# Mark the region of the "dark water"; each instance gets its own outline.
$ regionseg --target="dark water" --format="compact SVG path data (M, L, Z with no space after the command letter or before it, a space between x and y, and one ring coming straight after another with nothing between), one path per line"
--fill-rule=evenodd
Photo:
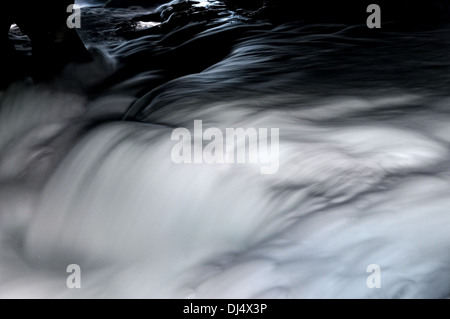
M444 24L439 27L403 30L388 27L370 31L365 25L289 22L277 24L218 3L175 7L159 17L163 9L123 8L84 7L80 34L95 58L91 64L71 65L52 83L35 85L18 83L0 94L0 297L91 297L250 298L444 298L450 296L450 185L449 138L450 28ZM202 120L204 128L279 128L279 149L272 149L270 157L279 159L279 171L270 175L262 175L257 164L175 164L171 157L173 128L182 127L193 130L194 120ZM79 264L82 269L83 290L68 290L65 285L68 264ZM368 265L379 265L382 273L381 289L367 288Z

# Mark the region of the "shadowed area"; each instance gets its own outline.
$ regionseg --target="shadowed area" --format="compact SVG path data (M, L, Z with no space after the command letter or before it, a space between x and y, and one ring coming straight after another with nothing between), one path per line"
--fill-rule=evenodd
M2 9L0 13L0 49L6 54L2 56L1 63L3 72L0 81L2 85L8 84L12 80L20 78L30 72L36 80L48 79L60 71L68 62L89 62L90 56L78 36L75 29L68 28L66 23L70 13L67 13L68 5L73 4L73 0L52 0L50 1L9 1L2 5ZM9 31L12 24L17 25L23 33L27 35L32 43L32 62L28 64L18 56L12 43L8 38Z

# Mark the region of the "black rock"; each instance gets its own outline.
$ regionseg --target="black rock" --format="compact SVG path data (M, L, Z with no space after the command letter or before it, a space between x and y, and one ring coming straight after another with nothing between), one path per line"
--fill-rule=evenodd
M132 6L153 7L155 7L168 2L167 0L108 0L105 5L108 7L125 8Z

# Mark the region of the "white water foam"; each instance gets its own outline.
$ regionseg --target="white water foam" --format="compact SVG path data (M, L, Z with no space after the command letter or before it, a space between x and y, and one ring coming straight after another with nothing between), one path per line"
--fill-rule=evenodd
M303 70L294 78L290 67L266 77L278 65L271 59L290 51L291 47L277 50L263 38L240 45L222 62L198 74L182 77L159 87L153 98L144 97L139 104L148 106L133 113L141 122L119 121L136 98L125 84L91 99L83 90L65 89L77 87L67 73L56 83L45 86L14 86L1 94L0 113L0 298L62 298L98 297L243 298L422 298L448 297L450 289L450 198L450 180L447 97L430 96L429 91L396 88L329 95L312 94L309 89L297 90ZM191 127L197 118L210 127L280 127L280 171L273 175L261 175L255 165L175 165L171 159L171 131L177 127ZM66 286L66 266L75 263L82 267L82 289L69 290ZM382 285L380 289L368 289L366 267L371 264L381 265ZM97 74L109 75L115 64L102 63ZM269 89L277 79L291 89L284 92ZM80 66L75 73L82 79L89 70ZM264 47L274 56L262 55ZM268 79L258 83L248 79Z

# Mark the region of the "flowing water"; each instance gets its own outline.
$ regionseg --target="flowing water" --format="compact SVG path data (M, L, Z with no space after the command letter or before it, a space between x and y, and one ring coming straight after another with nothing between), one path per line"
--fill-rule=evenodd
M418 31L375 31L359 25L286 23L278 25L252 20L240 13L227 10L221 3L202 3L169 20L151 21L153 9L138 8L116 9L91 6L82 8L83 27L78 31L95 58L90 64L69 66L55 81L45 84L16 83L0 94L0 297L75 298L85 297L192 298L441 298L450 297L450 93L450 26ZM202 120L204 128L279 128L279 149L269 155L279 158L279 169L275 174L263 175L256 164L175 164L170 155L175 143L170 137L175 128L193 129L195 120ZM82 289L67 289L67 268L71 264L81 265ZM377 264L381 270L381 289L367 288L368 265Z

